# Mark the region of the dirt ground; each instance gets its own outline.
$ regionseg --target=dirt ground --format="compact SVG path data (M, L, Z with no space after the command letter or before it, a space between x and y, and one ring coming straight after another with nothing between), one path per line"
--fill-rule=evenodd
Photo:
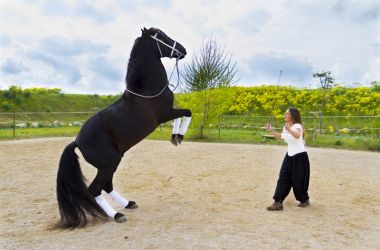
M55 184L58 161L63 149L74 138L50 138L0 142L0 249L285 249L380 249L380 153L312 148L308 149L311 164L310 195L311 207L299 208L292 193L286 198L284 211L269 212L265 208L271 204L279 169L287 147L280 146L202 143L184 142L180 147L174 147L167 141L143 141L125 155L114 177L114 187L120 193L139 204L139 209L124 211L129 221L121 224L110 221L71 231L54 231L47 228L59 219L55 193ZM81 159L82 170L88 179L92 180L96 170ZM119 211L124 210L111 201L112 206Z

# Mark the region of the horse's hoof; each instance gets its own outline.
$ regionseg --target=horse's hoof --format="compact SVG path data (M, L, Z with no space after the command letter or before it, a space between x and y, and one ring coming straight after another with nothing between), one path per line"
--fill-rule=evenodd
M174 146L177 146L178 144L178 139L177 134L172 134L170 141Z
M184 135L178 134L177 136L177 140L180 145L182 143L180 142L184 139Z
M117 212L114 217L115 221L118 223L123 223L127 221L126 217L121 213Z
M138 206L136 202L134 201L129 201L128 205L124 208L127 209L134 209L138 208Z

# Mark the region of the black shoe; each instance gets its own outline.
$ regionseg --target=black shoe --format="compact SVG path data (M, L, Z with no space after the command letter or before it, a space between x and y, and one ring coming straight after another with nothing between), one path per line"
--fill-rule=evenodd
M280 202L274 202L271 206L267 207L267 210L271 211L282 210L283 210L283 204Z
M305 207L310 206L310 202L308 199L307 201L299 203L298 206L299 207Z

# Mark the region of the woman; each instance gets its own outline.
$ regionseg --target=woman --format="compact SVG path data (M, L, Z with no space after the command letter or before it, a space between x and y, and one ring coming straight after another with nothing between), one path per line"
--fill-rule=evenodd
M310 172L310 168L309 161L304 142L304 129L302 123L300 112L295 107L291 107L286 112L284 118L286 123L281 134L273 130L271 123L267 124L267 130L272 132L272 133L277 140L283 139L288 145L287 152L282 164L274 196L273 195L274 203L270 206L266 208L271 211L280 210L284 209L282 203L289 193L292 187L296 199L300 202L298 206L301 207L306 207L310 205L308 191Z

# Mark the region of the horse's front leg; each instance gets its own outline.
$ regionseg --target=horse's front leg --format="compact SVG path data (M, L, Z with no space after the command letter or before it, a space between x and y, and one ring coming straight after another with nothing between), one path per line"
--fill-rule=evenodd
M181 143L181 142L184 138L184 136L187 131L190 124L192 114L190 110L188 109L171 109L171 111L165 121L174 120L172 133L171 140L170 140L172 144L176 146Z

